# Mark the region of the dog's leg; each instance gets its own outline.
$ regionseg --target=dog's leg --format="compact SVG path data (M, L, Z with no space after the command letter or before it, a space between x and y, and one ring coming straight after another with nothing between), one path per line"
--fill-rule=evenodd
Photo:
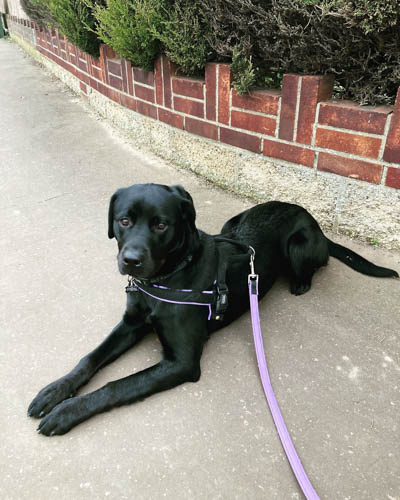
M163 335L163 345L168 342L168 350L164 352L164 359L155 365L142 371L122 379L116 380L91 393L65 400L53 409L41 422L38 428L39 432L48 436L64 434L78 424L97 414L125 404L130 404L143 399L155 393L172 388L187 381L197 381L200 376L200 362L203 340L198 340L206 335L200 334L194 336L182 330L170 331L171 336ZM168 337L176 337L171 345L168 341Z
M318 268L327 264L329 258L327 241L322 232L318 229L308 227L303 228L292 235L289 239L287 248L287 252L290 264L291 293L295 295L300 295L305 293L311 288L312 278L315 272Z
M101 368L115 359L128 349L138 342L152 327L143 323L135 325L130 325L123 319L113 330L107 338L95 349L83 358L71 372L43 388L33 400L28 409L28 415L34 417L39 418L47 414L58 404L62 401L74 395L79 387L87 383L94 374Z

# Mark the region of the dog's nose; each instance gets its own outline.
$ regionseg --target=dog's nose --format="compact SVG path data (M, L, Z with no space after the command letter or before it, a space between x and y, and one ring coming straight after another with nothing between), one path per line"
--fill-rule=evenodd
M137 251L128 251L124 253L123 259L123 263L128 266L141 267L143 262L143 254Z

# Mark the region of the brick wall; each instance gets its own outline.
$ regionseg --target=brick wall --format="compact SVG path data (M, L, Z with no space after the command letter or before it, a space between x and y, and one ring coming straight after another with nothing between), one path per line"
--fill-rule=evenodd
M31 41L40 52L79 78L82 95L86 96L90 87L123 106L187 132L263 155L283 165L288 162L308 168L348 177L373 184L400 189L400 88L394 107L360 107L354 103L331 100L333 81L330 77L284 74L282 91L268 90L255 91L249 96L241 96L231 88L231 73L228 65L213 63L207 65L204 80L179 76L176 66L164 56L159 57L152 72L132 67L129 61L122 59L109 47L102 45L99 60L82 52L55 31L49 32L40 29L31 22L11 15L9 19L12 29L21 31L21 27L34 35Z

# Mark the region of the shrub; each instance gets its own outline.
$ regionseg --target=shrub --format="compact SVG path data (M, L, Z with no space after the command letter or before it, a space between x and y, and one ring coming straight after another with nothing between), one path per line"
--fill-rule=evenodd
M233 77L233 81L232 86L239 94L246 94L250 93L251 88L256 85L256 80L255 69L253 65L251 57L246 57L242 49L241 50L238 46L233 49L231 69Z
M186 75L194 75L200 73L204 68L207 62L212 56L213 52L207 40L207 36L210 28L206 22L201 3L193 3L186 0L175 0L172 8L168 4L163 11L163 19L158 30L153 29L153 35L162 42L166 54L172 61L178 65L182 72Z
M275 78L280 73L296 72L306 74L320 74L333 73L339 86L344 89L343 97L356 99L362 104L392 103L394 99L400 79L400 15L397 0L365 0L355 3L343 0L201 0L205 14L211 25L210 44L222 61L232 57L234 47L240 45L247 55L251 55L253 63L266 78Z
M41 27L45 27L50 26L56 24L50 13L49 2L48 0L21 0L21 5L23 9L28 16L32 20Z
M95 56L99 56L99 48L100 42L95 32L96 25L92 7L87 4L84 0L47 0L49 4L51 16L55 21L59 29L67 38L70 42L74 44L83 51Z
M94 15L97 21L96 31L99 37L119 54L130 61L136 66L149 70L153 69L153 64L160 51L160 42L152 33L160 31L162 19L161 11L164 7L164 0L107 0L107 6L97 5L94 9Z

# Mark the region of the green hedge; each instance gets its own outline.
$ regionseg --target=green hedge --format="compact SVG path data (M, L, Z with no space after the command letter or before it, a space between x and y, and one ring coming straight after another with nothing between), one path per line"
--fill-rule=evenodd
M212 28L210 42L220 60L230 61L235 48L239 46L244 53L251 57L260 77L276 79L277 75L284 73L319 74L333 73L336 78L337 90L343 97L354 99L363 104L393 103L400 80L400 5L397 0L361 0L355 3L344 0L200 0Z
M55 25L55 22L50 13L49 2L45 0L21 0L21 5L23 9L30 18L41 27L45 27L51 25Z
M98 5L93 11L97 22L96 29L98 37L115 50L118 54L131 61L134 65L149 70L153 69L154 61L161 51L161 42L153 34L159 30L163 20L162 13L165 8L165 2L161 0L107 0L107 6Z
M79 49L94 56L99 56L99 51L100 42L94 30L96 26L95 19L93 15L93 7L88 4L85 0L46 0L49 4L51 16L56 22L58 28L68 39L72 43L76 45Z
M208 61L233 62L234 86L241 92L247 92L254 86L279 85L283 73L317 74L333 73L336 79L336 95L367 104L393 103L400 80L400 2L396 0L256 0L107 0L100 2L89 0L22 0L32 17L42 9L68 38L80 48L96 55L101 40L135 65L151 70L155 58L163 51L188 75L201 73Z

